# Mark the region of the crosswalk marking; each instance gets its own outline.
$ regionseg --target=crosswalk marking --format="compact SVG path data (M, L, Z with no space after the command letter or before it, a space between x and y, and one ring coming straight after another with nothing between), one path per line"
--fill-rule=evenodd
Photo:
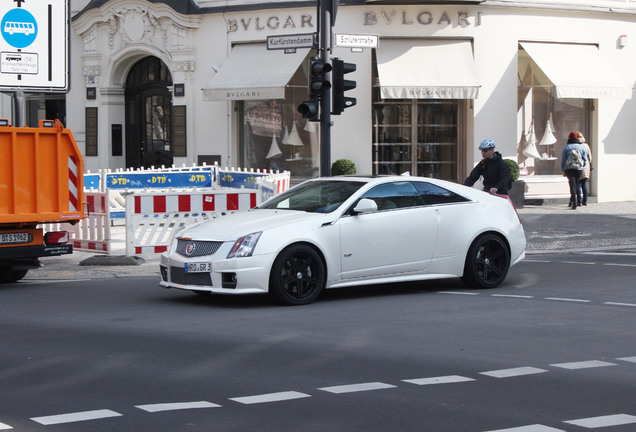
M284 392L280 392L258 395L241 397L233 398L229 399L246 405L253 404L275 402L311 397L311 396L307 394L294 391L288 391Z
M558 429L538 424L533 424L535 425L530 425L518 427L488 431L486 432L566 432L561 429Z
M556 367L573 370L578 369L582 369L600 367L615 366L617 364L603 361L592 360L590 361L572 362L555 364L551 364L551 366Z
M616 415L611 415L587 418L567 421L563 422L590 429L602 427L616 426L636 423L636 416L624 414L614 414Z
M210 408L221 407L221 405L216 404L205 401L199 401L195 402L168 403L164 403L143 405L134 406L147 412L156 412L178 410L191 409Z
M409 379L401 380L404 382L419 385L447 384L452 383L466 382L471 381L475 381L475 379L456 375L448 375L450 376L431 377L427 378Z
M482 372L480 374L497 378L504 378L520 376L542 373L547 372L547 370L533 367L518 367L516 368L505 369Z
M332 393L346 393L366 391L376 390L383 389L392 388L396 387L396 386L379 382L373 382L369 383L363 383L357 384L336 386L320 388L318 389L320 390Z
M122 414L106 409L98 410L55 415L30 418L34 421L43 425L50 425L68 423L99 419L113 417L122 416Z

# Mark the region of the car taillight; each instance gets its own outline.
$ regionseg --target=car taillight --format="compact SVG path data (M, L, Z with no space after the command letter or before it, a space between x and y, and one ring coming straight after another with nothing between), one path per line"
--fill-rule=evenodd
M44 237L45 245L51 245L66 244L69 240L69 236L67 231L59 231L55 232L47 232Z

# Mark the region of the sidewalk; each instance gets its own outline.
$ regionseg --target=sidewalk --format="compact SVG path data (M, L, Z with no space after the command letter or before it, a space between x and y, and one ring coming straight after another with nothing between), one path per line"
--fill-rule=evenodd
M594 203L572 210L567 207L567 203L549 203L541 205L527 205L518 211L526 233L527 243L526 254L549 253L565 253L577 250L620 249L636 249L636 202L622 202L618 203ZM116 226L111 229L112 245L112 253L110 257L83 252L76 252L71 255L42 258L43 268L29 271L24 280L55 280L151 276L159 279L159 254L150 254L137 257L125 257L125 226ZM112 262L116 265L86 265L91 262ZM125 262L130 265L118 265Z

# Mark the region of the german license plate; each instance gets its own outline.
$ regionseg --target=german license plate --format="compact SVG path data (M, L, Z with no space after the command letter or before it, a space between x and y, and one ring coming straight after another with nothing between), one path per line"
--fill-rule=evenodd
M28 233L2 233L0 236L0 244L13 244L28 243L32 241L31 235Z
M195 273L208 272L208 273L212 271L212 263L210 262L192 262L188 263L185 263L185 272L188 273Z

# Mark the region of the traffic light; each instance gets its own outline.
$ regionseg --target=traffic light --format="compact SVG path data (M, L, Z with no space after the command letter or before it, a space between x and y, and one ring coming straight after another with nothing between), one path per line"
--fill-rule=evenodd
M356 88L356 81L348 80L344 80L344 75L356 71L356 65L352 63L347 63L339 59L335 58L331 60L333 64L332 81L332 109L331 114L338 115L342 113L347 108L356 105L356 98L348 97L344 96L346 91Z
M303 103L297 107L303 118L307 118L311 121L318 121L320 116L319 109L321 96L322 92L331 88L331 84L327 79L326 74L332 70L332 66L318 57L312 57L310 66L308 86L310 100L301 102Z

